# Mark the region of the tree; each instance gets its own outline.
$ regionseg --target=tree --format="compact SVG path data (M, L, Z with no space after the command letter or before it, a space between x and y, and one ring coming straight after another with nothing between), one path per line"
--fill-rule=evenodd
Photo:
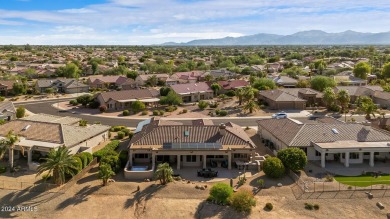
M284 149L278 151L277 156L287 168L295 172L304 169L307 163L307 157L305 153L302 149L293 147L288 148Z
M256 111L261 108L259 106L255 101L251 100L249 100L245 105L243 108L245 110L250 112L248 113L253 113L253 111Z
M328 77L324 76L316 76L312 78L310 82L311 86L311 88L321 92L324 91L325 88L330 87L334 87L336 86L336 82L332 79Z
M27 92L27 86L25 84L16 82L16 83L13 84L13 86L12 90L14 95L19 95L28 93Z
M153 75L146 80L146 84L147 84L153 87L157 85L158 81L158 79L156 75Z
M371 70L371 68L367 62L358 62L354 67L353 72L355 77L363 79L367 79L367 77Z
M228 185L229 184L221 183L217 183L210 189L209 198L210 199L216 201L219 203L223 203L224 204L228 203L229 196L230 197L233 193L233 188Z
M333 89L329 87L325 88L325 89L323 93L323 101L324 101L326 105L328 110L329 110L331 106L335 104L336 98L336 94L335 94Z
M250 213L252 208L252 207L256 206L256 201L254 197L253 192L247 189L241 189L237 192L232 194L232 195L229 200L229 201L231 205L236 211L241 212Z
M172 173L173 175L173 170L169 165L169 163L162 163L157 166L157 169L155 173L155 179L157 179L161 181L159 182L163 185L167 184L168 182L172 182L173 180Z
M182 98L177 94L173 91L170 91L167 96L163 97L160 98L160 104L165 105L165 104L172 105L180 105L182 102Z
M68 63L65 67L62 67L62 73L64 77L69 78L79 78L80 71L78 66L76 64L72 63Z
M209 74L205 76L204 80L209 82L213 80L213 76L210 74Z
M0 140L0 159L2 159L5 154L7 150L11 152L9 155L9 161L11 169L13 169L14 165L14 156L13 156L15 145L19 140L19 136L13 133L12 129L11 131L9 131L5 138ZM24 153L24 148L21 146L19 146L19 147L22 152L23 155Z
M23 118L25 115L26 110L25 107L21 106L19 106L16 110L16 117L19 118Z
M93 61L89 64L91 64L92 74L96 74L96 71L97 73L99 63L97 61Z
M218 91L222 88L221 87L218 83L213 83L211 86L211 88L214 92L215 97L216 96Z
M114 170L113 172L110 165L106 163L102 163L99 167L98 178L103 180L103 186L106 186L108 182L108 178L109 179L116 174L115 173Z
M270 157L266 159L263 164L263 170L266 175L272 178L279 178L283 176L285 172L285 168L282 162L279 158L275 157Z
M81 104L82 104L82 106L86 107L92 100L93 102L93 97L91 95L87 94L80 96L76 98L77 102Z
M129 78L130 78L134 80L137 78L138 74L138 72L134 71L129 71L129 73L128 71L126 75L128 79Z
M345 90L339 90L336 97L337 101L339 104L341 108L341 112L345 114L345 123L346 121L346 115L348 106L350 101L350 97L347 91Z
M240 88L238 88L235 90L235 94L236 96L239 100L239 106L241 106L243 100L244 94L244 89Z
M208 103L208 102L202 100L200 101L199 101L198 105L199 109L203 110L207 108L209 104Z
M382 72L382 76L385 78L390 78L390 62L386 63L383 67Z
M306 88L310 87L310 81L306 80L299 79L301 80L298 80L296 87L299 88Z
M367 119L371 119L371 116L372 114L375 119L375 113L378 113L378 108L377 106L370 97L366 96L359 96L356 102L358 109L359 112L361 112L365 113L365 118Z
M256 80L255 81L252 85L252 87L257 89L258 90L271 90L276 88L276 84L275 83L272 79L264 78L260 78Z
M247 86L243 88L244 93L243 98L244 101L247 102L254 99L258 91L258 90L250 86Z
M132 101L131 107L134 112L138 112L143 111L146 107L144 103L138 100L137 100L133 102Z
M66 174L72 175L73 176L75 171L77 171L77 162L70 153L70 152L65 146L61 146L56 150L54 149L50 150L50 151L47 158L42 158L46 161L40 165L37 169L37 176L47 172L51 175L53 176L54 181L57 185L61 185L65 182L65 178Z
M160 96L167 96L168 95L170 91L171 91L173 90L169 87L161 87L160 90Z

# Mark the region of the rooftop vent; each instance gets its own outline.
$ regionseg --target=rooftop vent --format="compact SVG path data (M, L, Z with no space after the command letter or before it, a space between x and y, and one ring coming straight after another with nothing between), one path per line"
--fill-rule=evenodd
M332 131L334 134L339 134L338 130L335 128L333 128Z
M31 125L29 125L25 126L22 130L23 131L25 131L31 127Z

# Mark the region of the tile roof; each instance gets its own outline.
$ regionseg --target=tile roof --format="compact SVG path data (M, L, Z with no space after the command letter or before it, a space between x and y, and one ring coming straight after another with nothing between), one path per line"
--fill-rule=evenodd
M213 91L208 84L204 82L199 82L201 83L182 84L171 85L171 87L176 93L181 94L193 93L202 92L213 92Z
M154 98L159 96L159 92L155 90L151 89L139 89L137 90L127 90L115 91L99 93L98 95L101 95L104 101L105 102L106 102L110 99L116 100L120 100L139 99L143 99Z
M16 113L15 107L14 106L12 102L10 101L2 101L4 102L0 102L0 114L6 111Z
M240 87L244 87L249 85L249 83L247 81L243 80L233 80L229 81L219 81L217 82L222 88L226 90L239 88Z
M0 80L0 86L6 86L8 90L9 89L12 89L13 87L13 83L14 85L15 81Z
M67 116L63 117L64 116L58 116L40 113L39 114L35 114L27 117L22 118L22 120L34 121L41 122L53 123L60 124L73 124L77 123L82 119L75 117L71 117Z
M370 127L370 130L367 130L364 125L355 123L327 123L309 124L297 123L290 119L286 118L287 119L269 119L259 120L258 123L261 127L267 130L284 143L289 146L310 146L310 142L329 142L351 140L362 142L367 142L390 141L390 133L385 131ZM339 134L335 134L331 129L336 129Z
M116 75L118 76L90 76L88 80L88 83L96 84L97 83L113 83L120 84L124 83L127 79L127 77L119 75L120 76Z
M340 90L346 90L350 96L368 96L372 95L375 91L383 91L383 89L379 86L338 86L334 88L335 92L337 92Z
M297 96L295 96L281 90L277 89L278 90L265 90L259 91L259 95L265 97L274 101L278 101L282 102L291 101L304 102L307 100L302 99Z
M376 98L377 98L385 100L390 100L390 94L389 92L379 91L375 91L373 96Z
M316 95L317 98L320 98L324 95L321 92L314 90L310 88L282 88L278 90L282 90L282 91L290 94L299 98L300 94L309 95Z
M54 85L55 83L60 82L64 83L63 87L68 88L82 87L86 87L89 85L86 85L80 82L75 79L41 79L37 81L37 86L41 88L50 87Z
M143 75L138 75L138 77L139 77L144 81L148 80L148 79L154 75L158 78L169 78L169 75L167 74L141 74Z
M291 78L287 76L280 76L276 77L272 80L276 81L274 82L281 85L288 84L296 84L299 82L295 79Z

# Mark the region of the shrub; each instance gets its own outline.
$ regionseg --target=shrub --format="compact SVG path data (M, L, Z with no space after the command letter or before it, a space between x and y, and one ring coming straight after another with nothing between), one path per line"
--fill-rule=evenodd
M198 105L199 109L203 110L207 108L209 104L208 103L208 102L202 100L200 101L199 101Z
M48 173L42 175L42 180L46 181L50 179L51 175Z
M0 119L0 125L2 125L6 123L6 121L2 119Z
M219 104L217 103L219 102L212 102L214 103L210 103L209 106L211 108L217 108Z
M16 117L19 118L23 118L25 115L25 111L26 111L24 107L21 106L17 108L16 111Z
M228 114L226 110L220 110L219 112L219 116L226 116Z
M232 90L230 90L226 92L226 96L232 97L235 96L235 92Z
M210 199L216 201L216 202L225 204L228 202L228 198L233 194L233 190L228 184L222 183L216 183L210 190Z
M93 153L93 157L97 157L99 161L100 161L102 157L109 154L113 154L118 153L114 150L118 147L119 143L119 141L117 140L115 140L109 143L103 148Z
M169 106L165 108L165 111L168 112L172 112L176 110L178 108L175 106Z
M129 116L130 114L129 110L124 110L122 114L124 115L122 116Z
M78 104L77 100L73 99L74 100L70 100L69 103L69 104L74 106L78 105Z
M266 203L265 208L266 210L271 211L273 208L273 204L271 203Z
M106 112L107 110L107 106L106 105L103 105L99 106L99 111L102 112Z
M314 206L313 204L314 210L319 210L320 206L318 204L314 204Z
M187 113L189 111L187 109L183 109L182 112L183 113Z
M263 179L259 179L258 181L257 179L257 182L260 188L263 188L265 184L265 181Z
M159 112L160 116L163 116L165 112L166 111L160 110Z
M154 110L153 113L154 116L158 116L159 115L159 111L158 110Z
M125 137L125 133L123 131L119 131L117 134L117 138L119 139L123 139Z
M5 100L5 97L0 96L0 102L1 102Z
M148 111L144 110L146 111L142 111L141 115L148 115Z
M283 176L285 172L285 168L282 162L279 158L274 157L270 157L265 160L263 164L263 170L266 175L272 178L279 178Z
M79 121L79 126L84 126L82 127L87 126L88 121L82 119L82 120Z
M82 168L84 168L89 164L87 156L83 153L78 153L80 154L76 154L75 157L79 157L82 162Z
M110 130L110 131L117 132L122 130L126 128L125 126L112 126Z
M100 103L96 101L93 101L89 103L88 106L89 108L96 109L100 107Z
M134 132L129 132L129 136L128 134L130 140L131 138L132 140L133 135L134 137Z
M120 150L119 157L119 158L121 162L121 167L123 168L126 164L128 160L128 151L126 150L122 150L121 152Z
M304 169L307 163L307 157L305 153L302 149L293 147L292 148L288 148L278 151L277 156L282 162L286 168L288 168L296 172L296 171Z
M0 169L0 174L5 173L7 171L7 167L6 166L2 166L1 164Z
M76 159L77 165L76 163L77 167L77 171L76 169L77 172L75 172L76 174L80 172L83 168L83 164L81 158L77 156L72 157L74 158L75 161Z
M325 176L325 181L327 182L331 182L335 179L334 178L332 175L328 174Z
M91 163L93 159L93 157L91 153L87 152L83 152L79 154L83 154L87 159L87 165Z
M309 210L313 210L314 208L314 206L313 205L309 203L305 203L304 206L305 204L305 209Z
M109 165L110 165L112 170L117 173L120 170L121 166L121 160L120 160L118 155L106 155L101 159L100 164L101 165L105 163Z
M130 130L126 128L124 129L122 129L121 132L122 132L126 135L124 136L129 136Z
M230 204L236 211L240 212L244 212L248 213L251 211L252 207L256 206L256 201L253 194L250 190L242 189L232 195L229 200Z

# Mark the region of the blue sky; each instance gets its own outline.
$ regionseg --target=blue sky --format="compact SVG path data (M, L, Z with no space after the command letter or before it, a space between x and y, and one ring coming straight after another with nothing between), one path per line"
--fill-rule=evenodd
M106 44L139 45L155 44L172 41L179 42L186 42L194 39L219 38L230 36L234 37L259 33L288 34L306 30L322 30L328 32L339 32L350 30L365 32L385 32L390 31L390 0L384 0L250 0L65 0L0 0L0 44L83 44Z

